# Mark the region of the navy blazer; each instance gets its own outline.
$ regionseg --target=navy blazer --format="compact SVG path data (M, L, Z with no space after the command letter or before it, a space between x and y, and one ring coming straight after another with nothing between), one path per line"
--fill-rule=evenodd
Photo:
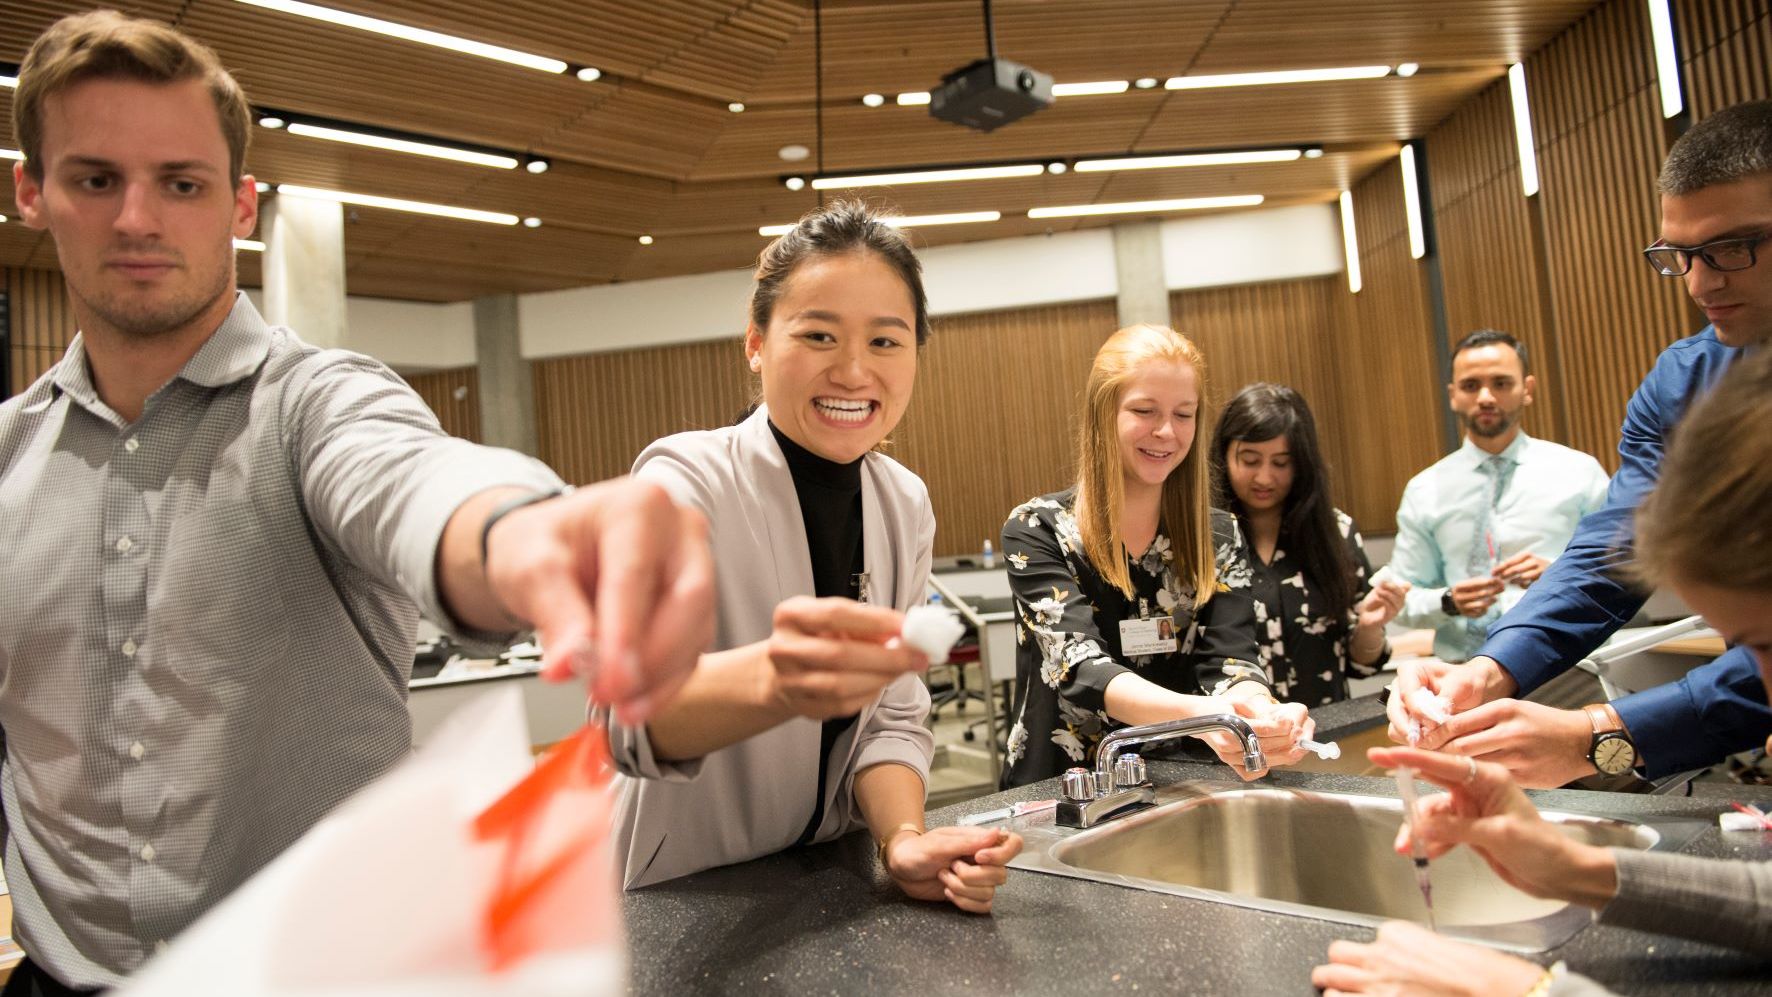
M1629 556L1636 508L1657 482L1668 435L1694 399L1705 393L1745 351L1723 345L1710 326L1667 347L1628 403L1619 446L1621 461L1604 506L1581 521L1568 547L1519 603L1494 626L1479 653L1495 659L1518 682L1523 696L1591 653L1640 609L1648 596L1612 574ZM1676 681L1621 698L1613 703L1635 740L1648 777L1655 778L1718 762L1726 755L1759 746L1772 731L1772 711L1754 659L1745 647L1736 647ZM1742 427L1745 432L1765 432L1764 427Z

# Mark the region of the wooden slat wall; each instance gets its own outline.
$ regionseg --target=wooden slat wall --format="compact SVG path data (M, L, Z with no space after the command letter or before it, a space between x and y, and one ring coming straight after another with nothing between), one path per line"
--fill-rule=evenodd
M1339 428L1347 454L1343 462L1343 506L1369 533L1394 531L1396 506L1406 481L1442 453L1443 375L1435 369L1432 321L1425 268L1410 255L1401 173L1392 163L1356 185L1352 192L1364 290L1350 295L1342 281L1336 372L1346 403Z
M655 439L686 430L715 428L733 423L756 389L743 355L741 338L735 333L730 339L659 348L586 355L536 361L533 368L539 456L569 482L583 484L627 473L639 451Z
M60 359L76 332L76 323L69 306L64 280L57 271L7 268L0 272L0 280L7 290L11 309L11 379L9 394L19 394Z
M1074 479L1074 442L1083 385L1094 353L1117 326L1114 302L1105 300L940 318L920 361L914 400L885 451L921 476L929 486L938 521L937 555L971 552L998 535L1009 510L1029 497L1065 487ZM727 424L750 397L750 380L735 341L540 361L535 374L542 456L572 482L586 482L624 472L637 452L659 435ZM1308 396L1319 419L1330 458L1339 467L1355 463L1341 416L1355 401L1334 371L1342 340L1335 277L1176 293L1171 300L1176 322L1200 343L1210 363L1208 402L1213 411L1246 382L1269 380L1290 384ZM1374 529L1386 529L1396 498L1386 493L1370 511L1339 502Z
M1555 311L1555 338L1569 445L1593 454L1614 470L1618 432L1625 403L1664 346L1697 328L1679 282L1659 277L1642 261L1638 251L1654 239L1660 220L1654 180L1666 151L1644 4L1616 0L1596 10L1526 62L1528 85L1533 95L1546 231L1546 270Z
M1075 480L1074 443L1084 383L1095 351L1117 327L1115 302L1103 300L939 318L922 356L913 401L887 452L921 476L929 487L937 519L936 555L977 551L988 537L995 545L1009 510L1030 497L1063 488Z
M1542 259L1534 247L1534 219L1522 191L1518 158L1512 143L1511 98L1505 78L1471 101L1428 136L1426 152L1443 283L1449 346L1473 331L1493 327L1520 338L1534 364L1538 390L1524 422L1527 433L1558 440L1554 407L1562 386L1546 374L1552 346ZM1447 381L1446 371L1438 370L1437 384Z
M443 429L452 435L474 442L481 442L480 410L477 368L467 367L405 376L407 381L438 417Z
M1708 0L1676 4L1676 17L1684 64L1684 76L1689 112L1696 119L1741 100L1772 96L1772 10L1764 0Z

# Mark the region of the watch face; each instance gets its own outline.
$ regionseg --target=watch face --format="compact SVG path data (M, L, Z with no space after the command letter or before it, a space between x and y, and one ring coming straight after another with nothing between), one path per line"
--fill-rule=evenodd
M1633 767L1635 760L1635 750L1631 742L1623 737L1615 734L1610 736L1603 737L1595 747L1592 756L1592 760L1599 771L1607 775L1621 775Z

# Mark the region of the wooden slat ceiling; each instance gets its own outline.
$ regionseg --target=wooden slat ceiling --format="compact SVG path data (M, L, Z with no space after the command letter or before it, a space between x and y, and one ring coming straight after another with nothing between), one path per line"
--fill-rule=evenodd
M945 72L984 54L981 8L975 0L825 0L822 6L823 140L819 141L814 10L811 1L606 0L334 0L343 9L601 68L606 78L589 84L223 0L151 0L115 6L178 25L215 47L258 106L551 157L548 174L493 170L257 130L248 166L259 178L542 217L541 229L508 228L358 207L346 229L350 293L437 302L747 266L763 244L756 226L789 221L817 202L813 191L788 192L780 178L814 171L817 162L784 163L777 150L794 143L820 150L828 172L1280 145L1322 145L1325 156L1291 163L907 186L867 193L909 214L999 209L1000 223L919 229L916 241L928 246L1105 225L1122 217L1033 221L1024 212L1037 205L1258 193L1271 205L1324 202L1394 157L1398 142L1420 135L1596 4L1582 0L996 0L998 52L1070 82L1413 61L1423 66L1416 77L1167 93L1161 89L1069 99L987 136L931 119L926 108L894 106L891 94L931 88ZM0 0L0 61L17 62L41 29L85 2ZM0 226L0 265L53 266L53 244L14 223ZM0 147L12 148L10 90L0 89ZM257 263L243 253L242 281L257 281ZM888 95L885 108L862 106L869 91ZM0 204L11 205L11 176L0 179Z

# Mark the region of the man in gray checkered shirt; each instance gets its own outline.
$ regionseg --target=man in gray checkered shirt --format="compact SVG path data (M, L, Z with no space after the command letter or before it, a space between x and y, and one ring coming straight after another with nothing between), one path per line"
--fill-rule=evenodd
M591 696L634 722L673 693L710 637L712 580L703 521L650 487L615 481L553 498L560 481L538 461L445 436L423 402L388 369L365 357L306 346L288 329L269 327L236 288L232 238L253 232L258 208L254 180L243 172L249 105L212 53L168 27L107 12L65 18L37 40L21 69L13 113L25 160L13 170L22 221L52 234L81 331L59 364L0 410L0 712L6 874L15 904L15 934L29 956L4 993L62 993L114 984L358 789L389 769L411 749L406 691L419 612L465 638L495 643L533 625L547 650L550 675L589 674Z

